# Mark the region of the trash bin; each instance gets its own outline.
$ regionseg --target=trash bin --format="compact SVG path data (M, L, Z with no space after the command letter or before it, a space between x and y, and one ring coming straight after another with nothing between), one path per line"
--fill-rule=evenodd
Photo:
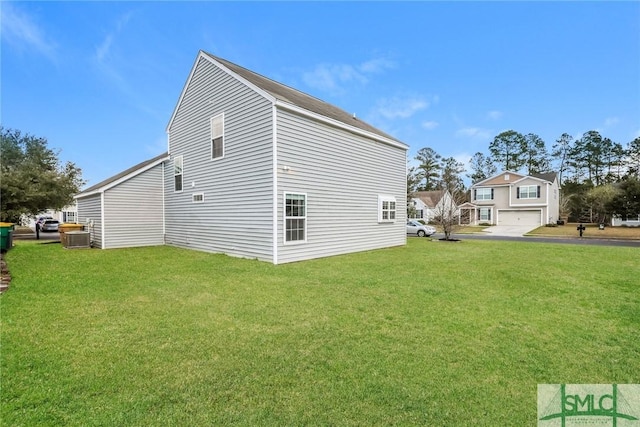
M13 235L14 223L0 222L0 251L6 251L12 248L13 244Z
M60 224L58 228L59 233L61 242L63 247L68 247L67 238L67 233L73 231L83 231L84 225L80 224L68 223Z

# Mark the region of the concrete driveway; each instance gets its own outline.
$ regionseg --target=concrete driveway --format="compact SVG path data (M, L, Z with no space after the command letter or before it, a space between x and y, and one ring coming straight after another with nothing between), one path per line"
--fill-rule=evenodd
M482 230L489 235L498 236L519 237L538 227L524 226L515 226L501 225L499 226L492 226Z

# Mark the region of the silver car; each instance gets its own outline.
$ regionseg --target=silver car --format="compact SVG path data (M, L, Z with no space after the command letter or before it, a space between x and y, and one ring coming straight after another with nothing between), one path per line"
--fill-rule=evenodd
M41 225L41 231L58 231L59 224L59 220L47 219Z
M428 237L436 233L436 229L429 225L424 225L417 221L413 220L408 220L406 225L407 235L416 235L420 237Z

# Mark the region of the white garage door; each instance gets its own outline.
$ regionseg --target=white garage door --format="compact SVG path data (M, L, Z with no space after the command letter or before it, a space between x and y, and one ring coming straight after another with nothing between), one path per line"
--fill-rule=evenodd
M498 225L520 226L518 225L535 227L541 225L541 212L538 210L522 210L504 211L502 210L498 212Z

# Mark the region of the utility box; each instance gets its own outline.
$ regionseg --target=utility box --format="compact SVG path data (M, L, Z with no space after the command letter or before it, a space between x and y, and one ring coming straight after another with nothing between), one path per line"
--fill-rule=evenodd
M64 247L69 249L80 248L90 248L90 232L86 231L69 231L65 233L65 238L63 244Z
M0 222L0 251L7 251L12 248L13 244L13 235L14 223Z
M81 224L66 223L64 224L60 224L58 228L61 244L62 242L63 247L67 247L68 246L66 241L67 237L67 233L71 232L72 231L82 231L85 227Z

